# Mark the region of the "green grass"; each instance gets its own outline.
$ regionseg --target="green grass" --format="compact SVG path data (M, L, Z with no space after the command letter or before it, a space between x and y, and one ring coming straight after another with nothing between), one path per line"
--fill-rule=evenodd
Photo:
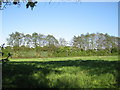
M89 57L72 57L52 58L42 58L22 59L10 59L10 62L6 63L3 67L3 71L2 79L3 77L2 84L3 88L47 88L120 88L120 78L119 73L120 69L119 66L120 62L118 62L118 56L91 56Z

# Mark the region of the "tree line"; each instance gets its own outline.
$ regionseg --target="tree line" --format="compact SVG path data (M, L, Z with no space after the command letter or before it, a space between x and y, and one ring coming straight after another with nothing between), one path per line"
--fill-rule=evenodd
M83 34L76 36L73 37L70 43L68 43L64 38L60 38L58 41L53 35L45 35L38 33L35 32L30 35L31 34L27 34L16 32L15 33L11 33L7 39L7 45L9 45L4 48L3 52L7 52L6 53L10 52L14 55L11 57L22 58L34 58L51 57L58 57L75 56L94 56L99 55L97 56L112 55L118 55L118 39L120 38L113 36L111 36L106 33L107 34L99 33L94 33L88 34L90 33L84 34ZM6 55L7 54L4 54L4 58Z

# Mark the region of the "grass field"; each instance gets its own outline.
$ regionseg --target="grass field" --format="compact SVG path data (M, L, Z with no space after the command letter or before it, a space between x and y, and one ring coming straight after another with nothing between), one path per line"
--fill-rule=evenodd
M20 59L10 59L10 62L6 63L3 67L2 74L2 87L5 88L120 88L120 77L119 75L120 69L119 67L120 63L118 60L118 56L91 56L87 57L72 57L52 58L46 58Z

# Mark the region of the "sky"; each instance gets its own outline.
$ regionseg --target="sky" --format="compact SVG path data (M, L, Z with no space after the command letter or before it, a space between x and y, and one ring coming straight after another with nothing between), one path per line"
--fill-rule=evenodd
M14 6L13 5L9 6L5 9L1 11L0 12L0 16L2 12L2 15L0 19L0 20L2 23L0 27L1 28L0 35L0 46L2 43L6 43L6 38L8 38L10 33L17 31L21 33L27 34L31 34L35 32L46 35L50 34L51 35L55 36L56 39L63 38L68 41L72 40L73 36L77 36L82 34L91 33L98 33L96 32L103 33L107 33L110 35L114 36L118 36L118 3L116 2L51 2L50 4L47 2L39 2L36 7L32 10L30 8L26 9L25 4L27 3L21 3L21 5L20 7Z

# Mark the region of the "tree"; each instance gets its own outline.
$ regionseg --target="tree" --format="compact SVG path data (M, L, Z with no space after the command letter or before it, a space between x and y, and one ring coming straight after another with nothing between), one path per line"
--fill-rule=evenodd
M37 2L38 1L32 0L1 0L0 3L0 10L4 10L8 5L16 5L20 6L21 2L20 4L21 1L26 2L28 2L26 4L26 8L32 7L31 8L32 11L35 6L36 6Z
M74 36L72 40L72 44L71 46L67 46L67 43L65 39L64 38L60 38L59 41L52 35L45 35L37 33L36 32L31 35L27 34L26 35L22 33L16 32L9 35L11 37L7 38L7 42L9 46L8 46L2 50L7 53L12 52L14 53L14 57L24 56L24 57L26 56L21 54L23 53L24 51L26 55L33 57L41 57L44 53L44 56L47 52L46 57L51 56L73 56L90 55L117 55L117 50L119 43L118 44L119 38L117 37L111 36L107 34L97 33L96 34L94 33L90 34L88 33L84 35L85 34L82 34L78 36ZM9 54L3 54L6 56ZM33 54L34 51L34 56Z
M11 5L15 5L20 6L21 4L21 2L26 2L26 6L24 7L29 8L30 7L32 11L33 9L37 4L38 3L37 0L36 1L34 0L0 0L0 10L4 10L7 6ZM49 0L48 4L49 2L49 5L52 1L53 0ZM81 0L76 0L74 1L79 2Z
M58 40L52 35L47 35L46 40L46 45L47 45L49 49L50 55L51 57L53 54L53 53L58 45Z
M67 53L67 56L69 56L70 48L69 46L65 46L64 49Z
M6 43L12 47L14 46L18 47L22 45L23 39L23 34L18 32L14 32L16 33L13 33L9 35L10 37L11 38L7 38L8 43Z
M7 44L11 46L13 49L15 53L16 58L17 57L20 49L20 46L24 45L23 44L23 38L24 34L22 33L16 32L14 33L13 33L9 35L10 37L11 38L7 38Z
M85 36L85 42L86 50L88 50L89 49L90 41L89 42L90 36L88 32Z
M90 38L91 40L90 39L91 49L95 49L95 33L91 33L93 34L90 34Z
M31 45L32 39L31 41L32 36L30 34L26 34L25 36L24 34L24 46L30 47Z
M77 47L78 43L78 37L74 36L73 38L73 42L72 42L74 47Z
M32 35L32 42L34 47L36 48L38 45L38 33L34 32Z
M60 38L59 41L59 46L61 47L65 47L67 45L67 41L63 38Z
M3 65L10 60L7 59L12 55L9 51L9 53L7 53L8 55L5 59L1 58L3 59L1 60ZM6 53L3 52L4 46L5 45L4 43L1 47L0 57L1 56L2 56Z
M105 37L104 41L103 45L104 44L105 49L110 50L110 40L111 42L110 37L107 33L103 36Z
M38 34L38 38L39 46L41 47L45 46L45 40L46 36L42 34Z
M102 33L97 33L97 42L96 40L97 45L97 49L102 49L103 47L103 42L104 38Z
M51 45L58 46L58 40L52 35L47 35L46 40L46 44L49 48Z

